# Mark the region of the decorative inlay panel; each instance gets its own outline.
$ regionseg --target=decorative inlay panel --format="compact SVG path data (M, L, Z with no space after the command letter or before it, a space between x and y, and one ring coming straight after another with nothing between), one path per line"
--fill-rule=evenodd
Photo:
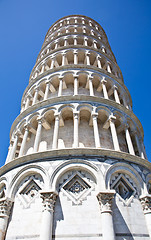
M131 202L134 196L136 197L137 195L137 190L135 185L131 178L126 174L118 173L112 176L110 185L111 189L115 189L116 192L120 200L121 200L127 205Z
M70 200L71 200L74 205L77 205L82 204L82 201L86 200L87 196L92 193L91 192L93 189L94 191L94 183L87 173L80 171L71 171L64 175L64 178L62 178L62 183L59 184L59 191Z

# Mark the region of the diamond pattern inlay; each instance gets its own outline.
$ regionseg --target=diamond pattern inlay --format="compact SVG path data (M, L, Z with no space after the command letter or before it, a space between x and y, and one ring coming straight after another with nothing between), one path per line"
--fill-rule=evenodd
M78 171L76 171L67 179L64 181L63 179L63 184L60 185L60 188L63 194L65 194L73 203L77 205L78 204L82 204L82 202L90 193L93 189L91 184L90 183L90 179L89 179L84 176Z

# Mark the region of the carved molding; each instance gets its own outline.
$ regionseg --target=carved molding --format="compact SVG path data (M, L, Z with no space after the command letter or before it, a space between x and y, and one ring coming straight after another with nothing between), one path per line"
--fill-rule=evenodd
M4 199L0 199L0 217L9 217L13 202L13 200L8 198L2 198Z
M101 211L101 213L108 212L110 212L111 214L112 210L112 201L114 197L115 193L115 191L113 190L109 191L103 191L98 193L97 198L98 199Z
M151 213L151 195L146 195L141 197L140 198L140 199L144 213L144 214Z
M58 193L53 191L47 192L48 191L44 191L46 192L40 191L41 197L43 201L42 200L43 206L43 211L52 211L53 213L54 209L54 208L57 196L58 196Z

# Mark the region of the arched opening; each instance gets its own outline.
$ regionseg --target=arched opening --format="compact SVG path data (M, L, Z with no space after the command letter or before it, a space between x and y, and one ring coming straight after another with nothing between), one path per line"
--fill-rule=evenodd
M87 107L81 107L80 110L79 127L79 147L95 147L94 142L94 134L93 127L91 123L91 113L89 108Z
M73 113L71 108L70 107L66 107L62 109L61 113L61 117L63 122L63 126L59 128L58 144L58 148L71 148L73 143Z
M110 128L111 127L106 128L105 126L104 128L106 121L107 123L109 116L109 112L108 114L107 110L103 109L99 109L98 112L98 127L100 139L100 142L101 148L108 149L114 149L112 139Z
M55 206L54 214L53 229L53 234L54 238L58 236L59 237L73 239L72 236L77 237L78 240L80 235L81 236L87 239L91 238L96 239L100 232L100 211L98 202L96 196L97 195L92 193L95 192L96 185L96 181L92 175L85 169L80 167L75 169L74 170L74 166L72 169L67 171L58 179L57 186L57 190L59 193ZM89 211L92 207L94 211Z
M74 79L73 74L69 73L65 74L65 75L63 79L64 84L63 85L63 90L62 95L73 95L74 93Z

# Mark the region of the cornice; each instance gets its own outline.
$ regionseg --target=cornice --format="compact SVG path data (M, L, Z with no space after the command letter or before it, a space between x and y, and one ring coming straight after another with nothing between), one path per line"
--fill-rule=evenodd
M98 39L95 35L95 38L93 36L89 36L85 34L80 34L76 33L78 34L69 33L68 35L62 34L64 35L58 36L54 39L52 39L54 40L49 42L44 46L42 47L37 57L38 60L38 57L45 48L47 48L47 44L48 45L52 42L58 40L56 39L62 38L68 36L72 36L77 35L83 37L81 36L85 36L95 39L96 39L100 42L101 42L110 50L112 55L113 55L114 60L107 54L103 52L103 55L110 59L112 61L116 63L117 65L116 59L110 47L106 45L107 44L102 41L103 40ZM98 49L93 47L94 46L88 47L90 46L79 45L80 44L76 45L72 45L64 46L58 48L56 48L60 50L68 48L77 48L78 45L78 48L83 48L87 49L87 48L96 51L94 52L98 52L102 54L102 51ZM39 60L43 59L50 54L49 52L48 54L45 54L45 56ZM56 52L56 49L52 50L51 49L51 54L52 53ZM36 61L37 63L37 60Z
M100 55L105 57L107 60L111 61L111 63L115 65L118 69L121 75L121 81L123 81L123 76L121 71L120 68L117 63L106 54L103 53L97 49L89 47L83 47L85 46L79 47L75 46L71 47L73 46L68 47L70 46L63 46L63 47L56 49L52 50L51 52L47 54L47 57L52 55L55 54L59 53L60 51L71 50L69 49L82 50L87 50L87 49L91 51L93 50L96 53L100 53ZM36 67L38 67L43 60L47 58L46 57L45 55L38 63L37 61L33 68L30 75L29 81L30 83L31 79L32 74ZM92 65L80 64L76 64L79 65L83 65L87 66L88 69L90 65L91 66ZM73 65L77 66L75 64L71 64L70 66ZM70 64L66 65L69 66L69 65ZM94 67L97 68L99 67ZM46 70L45 72L47 72Z
M85 64L78 65L72 64L70 65L69 65L58 67L54 69L50 69L47 71L46 71L39 76L34 79L33 80L29 82L29 84L26 88L24 92L22 97L21 104L22 105L25 95L32 85L34 84L41 79L46 77L47 79L48 74L58 73L63 70L63 71L68 70L72 71L73 70L77 70L77 71L82 69L84 72L87 71L92 70L96 73L100 74L100 73L105 75L110 78L113 79L123 87L128 95L129 97L131 107L132 105L132 101L131 96L128 89L127 88L124 83L124 82L121 81L121 79L115 77L114 75L107 72L103 69L100 69L96 67L89 65L83 65Z
M61 20L72 17L82 17L90 20L96 23L101 29L105 35L105 36L107 39L108 40L107 36L104 30L100 24L98 22L91 18L84 15L80 15L79 14L75 15L68 15L61 18L52 24L50 28L48 30L45 37L45 40L51 28L53 28L55 24L59 23Z
M17 124L29 114L44 107L47 107L56 104L56 105L58 104L70 102L78 101L81 103L85 102L88 103L94 103L103 104L107 106L115 108L121 111L127 115L134 120L139 127L142 135L142 139L144 137L143 128L140 121L139 120L133 112L122 105L117 103L114 101L98 97L93 96L81 95L78 95L74 96L62 96L48 99L44 101L42 101L30 107L21 113L15 120L12 125L10 132L10 138L11 136L13 131Z
M66 158L66 160L71 159L86 158L90 160L91 161L94 159L98 158L98 160L103 162L109 158L109 159L113 159L120 162L120 161L129 163L134 163L136 164L144 167L151 171L151 163L147 160L137 156L132 155L128 153L120 152L112 150L99 149L89 148L71 148L73 149L67 148L69 149L63 149L53 150L42 152L35 153L24 156L19 158L19 157L12 161L6 164L2 167L0 169L0 176L10 171L15 168L19 167L26 164L33 163L39 163L42 161L49 161L62 160ZM103 159L100 158L105 158Z

